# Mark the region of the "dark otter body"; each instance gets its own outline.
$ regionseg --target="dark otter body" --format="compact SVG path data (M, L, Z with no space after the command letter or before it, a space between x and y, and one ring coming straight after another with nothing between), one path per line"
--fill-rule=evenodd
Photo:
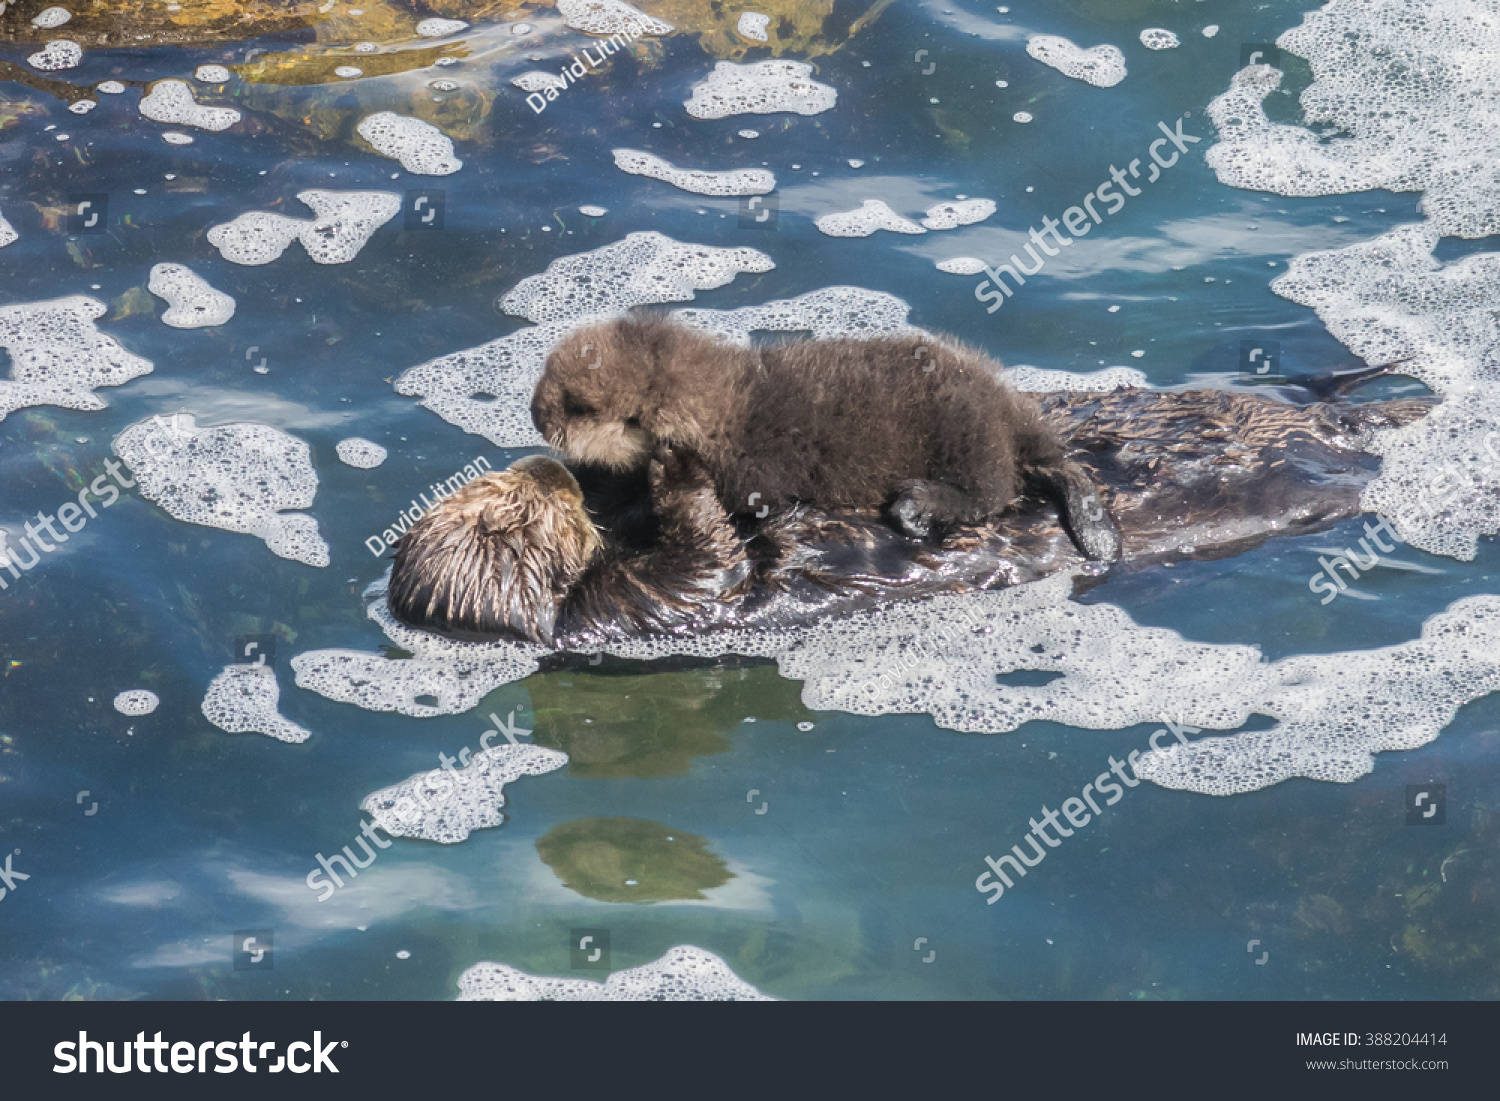
M999 366L974 348L914 335L790 342L754 349L728 344L681 323L650 315L588 325L567 335L551 353L532 402L533 421L548 441L576 461L626 469L640 467L658 443L696 452L712 477L722 504L732 515L761 517L800 504L828 510L885 508L904 533L920 537L1000 517L1027 490L1055 500L1080 547L1090 558L1114 559L1119 537L1082 471L1066 461L1061 441L1033 400L1000 380Z
M425 591L431 577L477 559L472 553L446 559L419 535L437 509L402 540L391 582L391 606L398 618L419 627L479 637L527 637L565 651L596 651L613 641L670 633L695 635L722 629L795 627L876 604L946 592L994 589L1034 580L1084 563L1048 501L1027 501L1000 522L956 528L939 544L917 543L892 531L875 510L824 511L797 505L759 523L734 523L718 505L714 482L690 454L678 453L652 463L652 486L615 480L601 499L587 476L582 491L605 538L603 549L567 584L558 570L550 631L483 631L461 617L434 615L397 594ZM1304 534L1359 514L1360 491L1378 470L1379 460L1361 449L1370 430L1414 421L1432 406L1423 399L1358 404L1322 403L1300 406L1260 396L1208 390L1179 393L1129 390L1093 395L1048 395L1040 407L1066 441L1070 458L1087 471L1119 521L1123 561L1136 566L1178 557L1226 557L1276 535ZM555 548L534 545L523 550L541 560L565 557ZM490 584L482 575L456 578L459 587ZM654 519L646 505L654 493L659 503ZM563 493L561 508L577 507ZM533 599L518 588L514 599Z

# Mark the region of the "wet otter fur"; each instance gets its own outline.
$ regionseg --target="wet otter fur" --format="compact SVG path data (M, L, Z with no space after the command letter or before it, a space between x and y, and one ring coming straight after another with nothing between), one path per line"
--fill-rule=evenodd
M653 545L642 550L619 538L604 539L586 507L579 483L565 466L545 456L527 456L503 471L487 473L442 500L413 525L397 546L386 598L394 615L404 622L463 638L508 638L548 645L575 630L579 621L603 620L632 633L645 634L672 628L699 600L722 597L749 573L742 543L717 502L709 477L690 456L661 448L648 467L646 489L657 510Z
M1067 461L1061 442L1032 399L1001 381L998 364L974 348L917 334L786 342L759 348L740 347L660 315L646 314L590 324L568 334L552 351L532 400L532 420L550 444L573 460L624 470L642 466L658 442L693 451L711 472L722 503L732 514L761 516L800 503L824 509L885 508L900 531L919 538L998 518L1026 491L1057 503L1070 533L1087 557L1109 561L1119 556L1118 531L1081 469Z
M579 481L554 461L533 456L475 482L429 511L399 543L387 594L391 610L403 623L460 637L522 639L565 651L594 652L613 642L655 635L804 626L826 616L937 593L1001 588L1084 565L1052 506L1039 502L992 523L956 527L939 543L911 541L888 527L877 510L820 510L797 504L765 519L736 525L720 505L710 472L689 453L659 447L643 477L625 478L578 467ZM1412 422L1432 408L1430 399L1298 404L1254 394L1209 390L1179 392L1123 390L1106 393L1046 395L1039 406L1119 518L1124 569L1184 558L1214 558L1242 552L1272 536L1307 534L1360 514L1360 493L1380 465L1363 447L1373 431ZM653 528L642 532L631 519L648 499L657 505Z

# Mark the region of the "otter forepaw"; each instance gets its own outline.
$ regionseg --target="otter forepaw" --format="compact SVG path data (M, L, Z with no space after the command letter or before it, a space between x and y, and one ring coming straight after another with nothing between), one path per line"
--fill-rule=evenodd
M905 535L925 540L954 521L961 510L961 502L956 490L935 482L916 481L905 484L888 509L893 525Z

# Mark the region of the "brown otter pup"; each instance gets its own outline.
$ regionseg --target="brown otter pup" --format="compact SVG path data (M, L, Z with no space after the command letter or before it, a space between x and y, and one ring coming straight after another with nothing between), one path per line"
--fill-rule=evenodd
M550 444L576 461L626 470L642 466L659 442L691 451L706 464L724 507L734 514L759 516L800 503L824 509L884 508L900 530L916 538L940 534L953 526L997 519L1026 491L1055 502L1071 537L1087 558L1112 561L1119 555L1119 532L1085 473L1071 461L1034 400L1002 382L997 364L973 348L914 335L787 342L760 348L739 347L658 314L588 324L567 335L552 351L532 400L532 420Z

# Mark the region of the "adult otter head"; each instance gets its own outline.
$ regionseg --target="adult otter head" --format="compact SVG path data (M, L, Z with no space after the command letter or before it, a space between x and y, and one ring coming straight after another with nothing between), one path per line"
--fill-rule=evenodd
M699 451L729 405L721 397L725 385L732 385L734 366L744 353L698 330L654 314L587 324L569 333L551 350L531 405L533 422L549 444L575 461L624 471L645 466L658 440Z
M563 465L543 456L529 456L502 471L487 473L445 498L418 521L398 544L388 591L389 608L398 619L413 626L464 636L506 636L549 645L558 607L569 588L601 550L601 540L583 505L583 496L575 479Z

